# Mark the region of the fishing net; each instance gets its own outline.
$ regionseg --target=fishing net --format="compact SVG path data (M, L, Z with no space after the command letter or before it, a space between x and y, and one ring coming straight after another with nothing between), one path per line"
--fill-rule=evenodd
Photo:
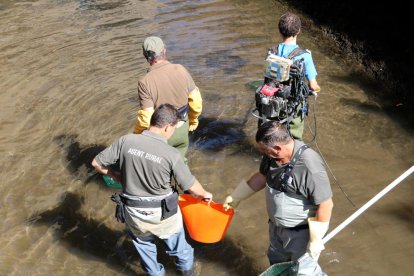
M298 271L299 263L296 261L291 261L293 262L288 262L278 263L271 266L265 271L261 274L259 275L262 276L296 276L298 275Z
M264 82L262 78L261 80L257 80L248 82L248 83L245 85L249 88L253 89L255 91L260 87L262 86Z
M103 178L107 186L108 186L115 189L122 189L122 184L117 181L114 179L106 175L102 175Z

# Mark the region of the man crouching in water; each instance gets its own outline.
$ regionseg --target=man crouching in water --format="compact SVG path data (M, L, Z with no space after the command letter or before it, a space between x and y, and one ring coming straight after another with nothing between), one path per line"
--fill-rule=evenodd
M317 262L319 256L324 247L322 239L328 229L333 206L332 193L328 176L322 158L313 150L301 141L292 139L286 127L275 121L268 121L260 126L256 134L256 140L258 148L263 155L259 171L252 176L248 181L242 180L231 195L227 196L224 202L224 208L237 207L240 201L247 198L256 192L265 188L267 212L269 217L269 236L270 244L268 250L268 258L271 265L279 263L299 260L299 268L298 275L310 275L315 276L326 275ZM310 255L305 255L306 251Z
M147 274L156 276L165 274L164 266L157 261L157 249L154 241L159 238L164 242L167 254L176 258L176 267L184 275L194 275L194 249L186 242L181 212L178 206L178 194L172 183L172 176L183 191L187 191L194 196L208 201L212 201L212 194L206 191L198 181L191 173L188 167L184 162L178 150L168 145L167 141L172 135L180 119L180 115L176 108L169 104L163 104L157 108L151 118L149 130L145 130L140 134L128 134L120 138L94 158L92 164L97 171L119 180L122 184L123 192L118 198L112 198L117 204L117 217L121 222L125 222L132 237L132 241L141 258L141 266ZM117 176L108 166L120 162L121 176Z

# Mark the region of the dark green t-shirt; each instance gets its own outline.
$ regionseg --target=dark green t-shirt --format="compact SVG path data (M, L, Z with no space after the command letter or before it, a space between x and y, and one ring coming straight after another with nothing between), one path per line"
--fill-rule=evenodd
M195 178L191 173L188 167L184 162L178 150L168 145L166 139L152 132L146 130L141 134L128 134L120 138L102 152L97 155L96 159L99 164L103 166L108 166L117 163L119 160L122 176L123 192L130 195L139 196L150 196L165 195L172 191L171 181L173 176L182 190L187 190L194 184Z

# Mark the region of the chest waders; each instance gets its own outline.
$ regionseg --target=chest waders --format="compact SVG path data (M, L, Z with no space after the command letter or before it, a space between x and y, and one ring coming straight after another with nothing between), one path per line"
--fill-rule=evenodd
M267 211L269 215L269 220L273 222L276 226L288 229L297 230L308 228L307 218L316 212L316 207L313 202L300 193L298 185L294 185L293 180L292 172L296 163L302 154L309 146L305 144L298 149L289 163L280 170L269 171L270 176L267 180L266 199Z
M292 177L292 172L295 165L304 151L310 147L306 144L304 144L298 149L289 163L285 166L284 170L279 176L277 182L276 175L272 175L271 178L273 183L268 183L269 187L277 190L283 192L288 192L288 188L292 183L293 178Z

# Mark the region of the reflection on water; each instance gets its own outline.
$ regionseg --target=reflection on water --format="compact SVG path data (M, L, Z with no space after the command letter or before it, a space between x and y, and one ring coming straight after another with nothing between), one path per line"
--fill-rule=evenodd
M23 2L0 0L0 150L1 234L0 274L9 275L96 275L127 275L142 274L138 257L123 228L114 218L114 206L109 197L113 192L92 168L90 162L94 156L119 136L132 131L137 107L136 85L138 77L144 75L148 65L142 57L141 44L146 35L159 35L165 39L169 59L187 67L202 92L204 104L199 128L190 137L189 163L192 171L205 187L214 193L214 200L220 202L238 183L258 169L260 156L253 144L257 121L250 113L254 106L254 89L246 85L262 77L263 56L267 48L280 39L277 34L277 19L287 8L274 1L214 0L192 1L52 1L44 0ZM332 182L335 206L331 229L355 211L342 190L360 207L413 163L412 127L392 109L385 109L364 94L372 88L330 54L330 50L304 29L299 39L301 46L311 49L318 69L318 81L323 89L311 111L316 114L317 138L311 145L322 152L336 180ZM392 191L373 207L330 241L319 261L327 273L341 275L409 275L413 243L412 215L413 181L412 176ZM202 275L256 275L267 268L267 221L263 193L258 193L240 204L224 240L216 244L200 244L193 241ZM161 252L160 259L174 275L174 262ZM306 130L304 139L310 142L313 134ZM312 118L308 118L308 123L313 126Z

